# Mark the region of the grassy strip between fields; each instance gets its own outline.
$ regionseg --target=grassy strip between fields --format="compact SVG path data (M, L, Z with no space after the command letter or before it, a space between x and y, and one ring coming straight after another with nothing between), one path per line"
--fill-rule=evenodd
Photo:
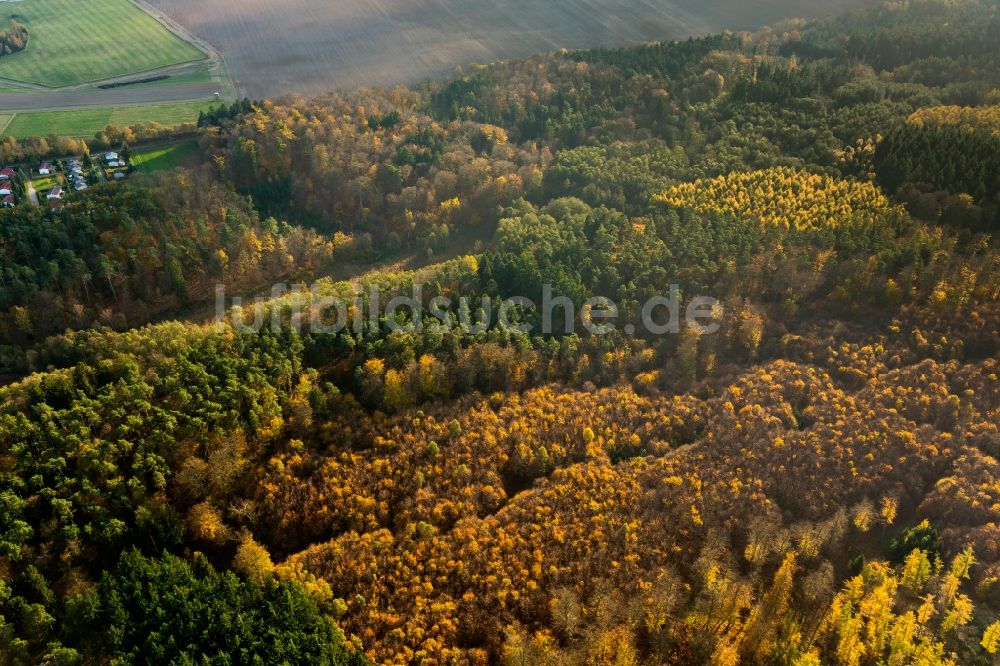
M200 112L209 109L218 103L197 101L145 106L130 106L126 107L16 113L3 133L19 138L54 135L85 139L91 138L108 125L124 127L145 122L155 122L169 126L196 121ZM0 116L0 125L3 125L4 116Z
M14 117L12 114L0 114L0 135L4 134L6 129Z
M132 164L139 172L150 173L160 170L167 170L188 164L198 152L198 145L196 140L164 146L160 146L134 151L131 155Z

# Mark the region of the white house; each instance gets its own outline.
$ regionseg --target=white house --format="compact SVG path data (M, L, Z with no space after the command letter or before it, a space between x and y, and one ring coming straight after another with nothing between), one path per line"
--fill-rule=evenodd
M119 157L118 153L114 152L108 152L105 156L105 160L109 162L114 161L118 161Z
M0 183L0 197L4 197L13 193L12 186L9 182L5 181L2 183Z
M2 208L11 208L15 206L15 200L13 194L9 194L4 196L2 202Z
M62 188L58 186L52 189L46 197L48 201L52 201L61 199L63 195Z
M16 174L15 170L10 167L4 167L0 172L0 181L8 181L14 178Z
M52 165L46 162L41 164L38 170L39 175L51 175L52 171Z

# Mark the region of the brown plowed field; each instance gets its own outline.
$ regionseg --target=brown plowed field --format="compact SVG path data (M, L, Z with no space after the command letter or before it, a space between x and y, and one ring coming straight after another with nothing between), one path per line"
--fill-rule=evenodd
M791 16L816 16L854 7L874 4L874 0L834 0L824 3L807 3L800 0L148 0L153 5L222 51L239 93L257 98L291 92L314 94L340 87L410 83L451 72L456 65L523 56L564 47L573 48L628 44L715 32L727 28L753 28Z

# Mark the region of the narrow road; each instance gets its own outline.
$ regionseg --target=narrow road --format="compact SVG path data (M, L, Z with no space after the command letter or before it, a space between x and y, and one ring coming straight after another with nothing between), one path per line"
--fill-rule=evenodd
M15 93L0 93L0 112L27 112L142 105L162 102L205 101L212 101L220 87L218 83L166 85L154 87L124 87L104 90L94 88L77 90L30 91Z
M29 199L33 206L37 207L40 205L37 191L36 191L33 181L28 180L26 187L27 192Z

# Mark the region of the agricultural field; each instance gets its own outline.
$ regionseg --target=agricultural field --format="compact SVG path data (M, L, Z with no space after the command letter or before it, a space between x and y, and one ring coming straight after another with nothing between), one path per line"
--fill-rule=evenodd
M0 58L0 133L20 138L55 134L87 139L109 124L122 126L151 121L169 125L195 121L199 112L215 103L233 100L234 90L224 62L216 50L140 0L90 0L84 3L67 0L0 0L0 26L13 19L28 27L29 41L26 50Z
M0 77L50 87L60 87L125 76L206 58L205 53L171 32L153 17L128 0L89 0L85 3L68 0L24 0L0 5L0 21L6 23L13 19L25 25L29 33L28 47L23 51L0 59Z
M145 122L157 122L167 126L196 121L200 112L213 106L212 102L195 101L158 105L55 111L28 112L15 114L3 133L19 138L31 136L47 136L51 134L76 138L89 138L109 124L122 127ZM0 116L0 128L4 123L3 116Z
M150 173L156 171L173 169L190 163L198 153L198 145L194 140L165 146L160 146L134 151L131 156L131 162L135 169L144 173Z
M367 0L283 0L150 0L153 5L222 52L240 94L256 98L288 93L317 94L337 88L361 85L380 86L409 83L451 72L455 66L525 56L548 50L629 44L703 34L727 28L753 28L793 15L817 15L872 4L872 0L836 0L820 5L791 0L650 0L640 3L633 0L541 1L531 0Z

